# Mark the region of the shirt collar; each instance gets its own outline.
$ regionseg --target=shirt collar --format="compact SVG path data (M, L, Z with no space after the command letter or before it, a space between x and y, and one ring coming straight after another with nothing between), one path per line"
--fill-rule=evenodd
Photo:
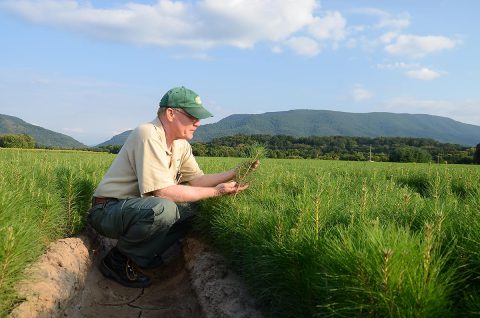
M175 153L175 149L177 145L177 140L174 140L172 144L172 151L169 150L167 146L166 141L165 131L161 122L158 116L151 122L155 127L158 133L161 141L162 141L164 148L166 152L169 156Z

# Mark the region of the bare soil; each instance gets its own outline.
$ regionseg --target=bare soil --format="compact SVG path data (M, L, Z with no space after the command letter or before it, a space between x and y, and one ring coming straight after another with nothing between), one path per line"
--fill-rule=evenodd
M166 264L157 269L146 272L153 280L152 286L144 289L126 288L109 279L104 278L98 269L98 263L116 242L101 237L90 231L85 235L75 238L62 239L51 244L45 254L27 270L28 278L17 286L18 293L26 300L11 312L10 317L100 317L104 318L141 317L262 317L239 278L228 268L224 259L210 247L194 237L188 237L180 244L175 245L163 255Z
M91 272L87 277L83 291L72 301L72 305L66 309L64 316L76 318L89 317L113 317L117 318L126 317L202 317L203 313L197 301L196 296L189 283L189 274L185 268L185 264L179 246L168 260L165 265L157 269L146 272L152 279L152 287L142 289L125 287L103 276L98 269L98 264L109 249L114 244L107 244L95 259Z

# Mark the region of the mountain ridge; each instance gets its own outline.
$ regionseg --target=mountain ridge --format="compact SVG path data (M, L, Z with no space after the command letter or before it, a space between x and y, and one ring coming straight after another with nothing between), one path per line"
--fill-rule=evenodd
M98 147L99 147L111 145L123 145L128 137L129 135L133 130L128 130L114 136L110 139L95 146Z
M71 137L67 135L60 133L38 126L29 123L17 117L3 114L0 114L0 134L26 134L32 136L37 144L47 147L72 148L88 148L87 146Z
M233 114L215 123L203 125L197 129L192 142L206 142L216 138L238 134L248 134L287 135L296 137L317 136L394 137L432 138L440 142L472 146L480 142L480 126L459 122L447 117L433 115L383 112L356 113L326 110L297 109L293 110L255 114ZM114 140L119 144L123 144L128 136L129 130L119 135L114 136L110 141ZM99 145L112 144L107 141Z
M238 134L251 135L255 134L276 135L286 135L295 137L318 136L382 137L399 137L430 138L445 143L473 146L480 142L480 126L459 122L446 117L424 114L392 113L388 112L353 113L348 112L325 110L296 109L287 111L269 112L258 114L234 114L222 119L215 123L202 125L197 129L192 142L207 142L213 139ZM38 144L49 147L70 148L88 148L87 146L69 136L30 124L17 117L0 114L0 134L27 134L32 136ZM124 143L131 131L127 130L96 146L118 145Z

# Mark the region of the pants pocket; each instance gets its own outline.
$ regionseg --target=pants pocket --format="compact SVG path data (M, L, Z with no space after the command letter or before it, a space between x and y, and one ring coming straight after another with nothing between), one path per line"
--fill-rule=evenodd
M105 209L105 208L100 207L90 211L89 215L88 220L91 226L100 234L104 236L109 238L118 239L122 233L123 228L122 223L122 218L121 213L115 213L115 211Z

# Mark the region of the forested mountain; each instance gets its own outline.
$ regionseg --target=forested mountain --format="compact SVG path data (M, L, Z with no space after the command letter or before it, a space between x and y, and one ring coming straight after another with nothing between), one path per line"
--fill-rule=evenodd
M195 134L194 141L209 141L215 138L238 134L249 134L286 135L295 137L316 136L398 137L431 138L441 142L453 143L471 146L480 142L480 126L466 124L444 117L420 114L401 114L381 112L367 113L352 113L323 110L290 110L292 111L272 112L261 114L252 114L232 115L223 119L216 123L201 126Z
M132 130L128 130L120 134L114 136L109 140L102 143L96 146L97 147L101 147L111 145L123 145L131 132L132 132Z
M255 134L276 135L284 135L296 137L317 136L336 136L379 137L399 137L430 138L441 142L458 144L470 146L478 144L480 140L480 126L466 124L444 117L419 114L401 114L381 112L371 113L352 113L323 110L290 110L292 111L272 112L261 114L240 114L228 116L216 123L203 125L199 127L192 142L206 142L216 138L240 134L251 135ZM124 143L130 131L127 131L100 145L119 144Z
M37 126L28 123L19 118L11 116L0 114L0 134L26 134L34 138L35 142L40 146L62 148L87 148L87 146L69 136L56 132Z

